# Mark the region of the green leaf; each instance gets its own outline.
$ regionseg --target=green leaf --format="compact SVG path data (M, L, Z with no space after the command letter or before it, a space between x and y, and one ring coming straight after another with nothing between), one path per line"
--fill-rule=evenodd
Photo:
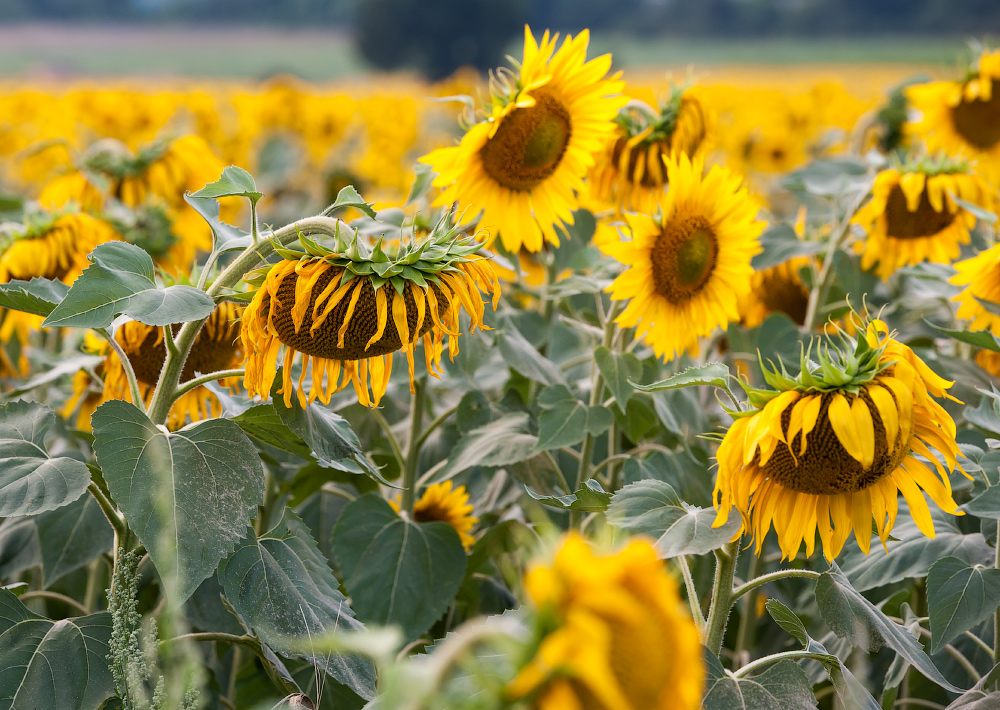
M262 193L258 191L253 177L245 170L237 166L232 165L223 169L221 177L216 181L208 184L193 194L193 198L210 198L214 199L224 197L245 197L255 204L262 197Z
M512 413L470 431L461 437L452 448L446 464L434 478L434 482L443 481L475 466L492 467L504 466L525 461L535 456L538 438L528 432L529 418L528 413Z
M963 691L949 682L927 655L923 648L904 627L888 618L859 592L853 588L847 578L834 563L829 571L822 574L817 583L815 596L822 618L835 634L850 641L854 646L872 653L884 645L889 646L926 677L944 688L953 692Z
M941 334L961 342L966 343L978 348L989 350L995 352L1000 352L1000 339L998 339L988 330L977 331L955 330L939 327L925 320L926 324L935 331Z
M721 547L732 539L742 526L739 516L731 515L728 521L718 528L712 527L717 513L711 509L703 509L683 503L669 484L656 480L642 480L624 487L616 493L606 514L609 524L631 534L647 535L655 539L655 547L661 559L690 554L701 555Z
M185 193L184 199L209 225L213 234L213 250L220 253L248 248L252 243L252 236L237 227L221 221L219 203L216 199L196 197Z
M85 492L90 481L90 472L82 461L65 457L51 458L45 449L45 437L56 421L54 413L44 405L31 402L17 401L0 406L0 517L28 516L57 509L76 500Z
M620 410L624 412L628 403L634 392L631 380L636 380L640 378L642 373L642 364L634 354L613 352L601 345L595 352L595 359L598 367L608 387L618 404Z
M648 385L637 384L633 382L632 386L639 391L650 392L655 392L686 387L706 385L721 388L727 388L730 376L728 367L722 363L709 363L702 366L691 367L667 379Z
M65 575L82 567L113 549L114 535L113 529L93 496L85 495L66 507L31 518L37 531L46 588Z
M414 167L415 177L404 206L409 206L426 195L431 188L433 180L436 175L431 166L421 163L417 163Z
M759 271L779 265L793 258L801 256L810 256L821 252L825 245L820 242L812 242L801 240L795 233L792 227L786 224L780 224L765 231L760 237L760 241L763 251L753 257L752 265L755 271Z
M258 539L249 529L230 556L219 565L219 580L232 607L263 642L283 655L307 660L317 665L333 678L369 701L375 694L375 671L371 661L357 657L311 651L310 639L328 635L338 630L355 631L363 629L353 612L308 529L290 509L285 508L279 523Z
M168 587L180 603L188 598L244 536L246 528L264 497L264 472L258 452L236 423L225 419L209 419L168 434L131 403L115 400L101 405L92 416L95 452L112 496L147 550L160 576L171 583Z
M14 280L0 285L0 306L9 309L41 316L48 316L56 306L65 297L70 287L60 281L34 277L30 281Z
M311 448L282 421L271 402L267 402L249 408L231 419L248 435L266 444L301 457L307 459L311 458Z
M343 576L343 583L351 597L359 617L368 623L400 626L408 640L414 640L430 628L452 603L464 577L466 558L458 533L445 522L418 523L400 516L378 494L368 494L353 501L342 512L333 533L334 550Z
M520 332L512 326L498 334L499 351L505 362L514 370L530 380L548 385L566 384L566 380L560 370L553 362L542 356Z
M1000 604L1000 570L988 568L978 565L972 566L957 557L943 557L932 566L927 576L928 612L932 642L932 653L936 653L955 638L990 617Z
M373 203L369 203L364 200L353 186L349 185L343 188L339 191L335 202L324 211L325 214L331 214L339 209L352 207L360 211L369 217L375 219L376 213L372 206Z
M526 486L526 490L530 497L548 506L565 510L573 510L587 512L602 512L606 510L612 499L612 494L606 492L599 482L593 479L586 482L584 487L571 494L554 496L539 494Z
M992 226L998 221L998 216L992 212L974 203L962 199L949 190L948 195L957 205L977 218L986 222Z
M795 638L806 648L810 637L804 624L799 617L786 606L777 599L766 599L765 606L766 610L778 625Z
M115 317L123 313L147 325L160 326L206 318L215 308L214 300L203 291L188 285L175 285L164 288L157 287L154 281L154 266L151 257L139 247L123 242L110 242L97 246L89 257L92 263L75 282L61 302L52 310L43 323L43 327L68 327L105 328L110 326Z
M737 678L726 672L717 658L706 652L706 691L702 706L706 710L813 710L818 706L807 676L797 664L790 660L784 660L770 666L761 673L753 676Z
M103 357L82 354L73 356L64 356L55 361L54 366L44 371L40 371L29 379L19 383L11 389L5 392L5 396L12 398L16 397L38 387L51 383L65 376L73 374L82 369L91 370L103 362Z
M538 404L543 410L539 417L539 435L536 450L543 451L574 445L582 441L586 435L596 436L606 431L614 421L614 415L603 406L587 406L576 398L565 385L553 385L545 388L539 395Z
M31 612L8 590L0 588L0 710L35 710L41 708L65 710L99 710L109 698L114 697L113 682L107 661L111 632L111 617L107 612L58 621L50 621Z

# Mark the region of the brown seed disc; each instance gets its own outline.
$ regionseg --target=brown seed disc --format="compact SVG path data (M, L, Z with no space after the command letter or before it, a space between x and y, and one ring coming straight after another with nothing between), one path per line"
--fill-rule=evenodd
M665 141L659 140L654 142L653 160L657 161L661 180L656 180L649 169L649 163L647 162L639 185L645 188L661 187L666 184L666 168L663 162L663 155L669 151L669 147ZM648 162L649 157L649 144L640 144L629 149L628 164L626 178L632 181L640 156L644 156ZM627 139L621 137L615 144L612 157L613 165L618 168L622 153L626 148Z
M990 100L974 99L970 101L964 100L951 109L951 117L956 131L969 143L976 148L984 150L990 149L1000 142L1000 94L1000 80L995 79L991 81L992 91Z
M832 495L855 492L869 487L896 469L908 453L909 441L902 441L902 431L898 432L896 444L890 449L886 441L886 431L876 407L867 392L863 391L860 396L868 407L873 421L875 444L873 464L867 470L843 448L829 421L828 412L834 393L822 394L822 404L815 428L808 435L806 453L794 458L788 445L779 442L770 459L761 469L766 475L784 488L815 495ZM786 433L793 408L788 406L782 414L782 427ZM797 454L801 445L801 432L792 440L792 448ZM854 397L845 394L850 403Z
M718 251L718 242L713 228L707 219L698 214L687 217L674 219L667 223L657 237L651 252L652 272L655 291L673 303L678 304L688 301L701 291L713 272Z
M939 212L931 206L926 190L922 194L916 211L910 212L907 208L906 196L899 185L895 185L888 196L885 211L887 236L899 239L921 238L935 235L955 221L956 215L947 211Z
M762 281L758 292L761 300L768 312L781 312L786 314L799 325L803 325L808 306L809 292L801 281L791 278L786 273L776 272L765 272L762 276Z
M369 279L362 277L360 285L361 292L344 338L344 348L338 347L338 332L346 316L351 296L345 296L315 332L310 333L311 316L319 295L332 280L341 278L342 270L331 266L318 279L312 291L307 314L296 334L291 313L295 296L295 285L299 277L293 272L284 277L277 290L278 304L274 312L273 323L280 341L287 346L304 354L332 360L357 360L395 352L403 347L392 316L392 301L397 292L387 285L387 322L382 337L365 350L365 346L378 329L376 295ZM407 282L404 297L411 340L429 331L433 324L428 304L420 334L414 335L418 316L416 304L411 291L415 286ZM448 302L439 287L433 285L438 302L439 314L445 313ZM262 307L264 313L270 306L270 297L265 297Z
M554 173L563 157L571 136L571 122L569 113L560 101L551 94L543 91L533 94L536 102L534 106L525 108L516 108L502 120L493 138L489 139L479 152L485 172L496 182L507 189L520 191L533 189Z

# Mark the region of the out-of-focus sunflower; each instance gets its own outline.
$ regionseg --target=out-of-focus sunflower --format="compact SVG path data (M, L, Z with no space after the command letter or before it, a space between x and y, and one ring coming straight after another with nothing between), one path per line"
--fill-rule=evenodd
M942 152L976 161L978 170L994 183L1000 176L1000 50L982 54L968 76L958 81L942 81L910 86L904 91L912 107L921 114L920 120L906 126L907 132L922 138L931 152Z
M239 339L240 309L231 303L221 303L204 323L193 344L180 376L181 385L199 375L237 368L243 360L243 349ZM145 325L137 321L130 321L120 327L114 336L130 361L145 404L149 405L166 356L166 349L162 328ZM189 420L196 421L221 415L221 406L217 397L204 385L183 394L173 405L168 416L167 426L171 429L179 429ZM131 401L129 384L122 364L115 353L106 354L104 365L105 388L102 402L116 398ZM222 385L232 388L239 386L239 379L234 377L221 380Z
M675 582L649 542L638 538L616 553L597 556L582 537L573 532L565 537L551 566L534 565L525 576L524 585L545 634L535 655L506 688L510 700L526 700L531 710L695 710L700 707L705 674L699 635L683 604Z
M499 284L488 260L477 254L482 246L450 224L454 214L446 214L426 237L401 241L386 254L381 237L370 249L356 231L350 242L338 234L333 250L303 237L304 252L280 248L283 261L259 271L253 281L260 285L244 315L241 335L247 355L244 385L250 394L268 398L276 374L279 351L284 347L282 394L288 407L295 391L303 407L318 397L326 404L334 393L352 383L362 405L377 406L388 385L394 352L401 349L407 356L412 392L416 343L423 341L427 371L433 375L440 366L444 335L448 335L450 357L458 353L459 309L467 311L473 327L484 328L484 308L480 292L492 293L494 310L500 300ZM292 367L297 355L302 357L297 389L292 380ZM311 386L306 396L303 382L311 366Z
M470 533L479 519L471 515L474 509L473 505L469 504L469 496L464 486L453 487L452 480L430 485L414 504L413 517L416 522L443 522L453 527L459 535L463 545L468 551L476 541ZM395 501L390 501L390 505L399 513L399 504Z
M801 326L804 322L807 311L810 294L801 277L801 270L809 267L810 261L809 257L796 257L777 265L754 272L752 279L752 288L749 297L740 301L740 309L743 325L749 328L757 328L770 314L778 312L784 313Z
M627 100L620 95L624 82L604 78L611 66L610 54L586 62L589 32L567 38L556 52L557 35L543 34L540 45L526 26L524 56L519 73L499 73L492 86L492 103L489 117L469 128L459 146L439 149L419 159L438 173L433 184L443 189L435 204L446 205L457 201L462 208L483 209L482 226L500 238L508 253L516 253L523 246L531 252L540 251L544 242L559 245L557 227L573 223L572 211L578 206L576 194L584 188L584 178L599 152L615 130L614 117Z
M874 270L882 279L888 279L898 268L923 262L949 263L960 255L960 245L970 242L969 230L975 226L977 218L956 202L954 197L993 211L997 203L996 191L984 178L968 169L966 163L943 159L924 161L882 171L876 177L870 201L856 213L852 221L865 229L869 236L857 247L862 253L861 268Z
M685 351L698 352L698 338L739 319L738 301L747 297L751 289L752 257L761 251L758 238L765 224L754 219L758 208L737 176L717 165L703 178L703 161L683 155L665 161L670 187L656 216L626 214L631 241L601 240L599 247L629 268L608 287L613 299L630 301L616 322L623 327L637 326L637 332L652 346L657 356L669 359Z
M85 431L91 430L91 416L97 408L104 400L102 383L97 379L87 369L80 369L74 376L72 383L72 391L63 408L62 413L63 417L74 422L76 428ZM88 354L106 357L111 350L110 345L104 340L88 330L81 350ZM99 377L103 377L104 363L100 362L97 366L94 373Z
M634 100L620 111L615 121L619 130L599 156L588 180L588 188L599 204L613 204L618 211L653 212L661 199L667 180L664 158L683 154L703 160L714 143L717 119L716 115L696 87L673 89L669 100L655 110L645 103Z
M1000 334L1000 316L986 309L977 299L981 299L988 302L1000 302L1000 244L986 250L973 257L953 264L958 273L950 279L950 283L965 287L953 300L960 303L956 316L961 319L971 319L970 329L975 330L989 329L995 334Z
M933 397L946 397L951 383L940 378L909 348L895 340L880 320L867 324L864 336L856 339L842 334L842 349L834 345L815 353L820 365L810 367L807 354L803 354L801 374L794 380L783 371L764 371L772 391L746 387L753 409L737 417L716 452L719 467L715 491L716 526L726 523L735 505L743 519L743 531L753 535L758 555L766 535L773 523L783 556L793 558L804 541L807 556L813 553L817 530L828 561L838 556L852 530L863 553L869 553L873 520L884 545L894 525L901 491L918 528L929 537L935 536L932 519L921 489L946 512L960 514L951 494L949 471L958 467L955 423Z
M987 350L980 350L976 355L975 362L984 370L993 376L1000 378L1000 353Z

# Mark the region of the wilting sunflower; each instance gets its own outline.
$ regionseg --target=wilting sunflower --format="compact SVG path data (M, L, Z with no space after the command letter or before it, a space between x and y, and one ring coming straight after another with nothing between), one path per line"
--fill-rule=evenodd
M969 76L959 81L941 81L907 87L905 93L911 106L922 115L920 120L907 126L908 132L922 138L931 152L941 151L951 155L961 156L977 162L977 169L994 183L1000 175L1000 50L982 54Z
M851 220L865 229L869 235L859 247L862 252L861 268L874 270L882 279L886 279L899 268L924 262L949 263L960 255L960 245L970 242L969 230L975 226L977 217L958 204L954 197L993 211L997 203L996 190L983 178L970 170L964 162L941 159L924 161L882 171L876 178L870 200Z
M694 710L700 707L705 674L700 640L695 626L684 607L676 586L649 541L635 539L615 554L596 556L584 539L574 532L565 537L551 566L534 565L525 576L524 585L545 634L534 657L506 688L510 700L526 700L531 710Z
M414 504L413 517L416 522L430 522L437 521L444 522L453 527L459 535L462 543L468 551L476 541L470 533L479 519L471 515L474 509L473 505L469 504L469 496L464 486L453 487L452 480L430 485ZM399 513L399 504L391 499L390 505Z
M599 156L588 180L588 186L597 203L614 204L618 212L629 211L652 214L661 199L667 180L664 158L684 154L701 160L706 156L714 141L717 121L715 113L695 87L686 89L674 88L668 101L654 109L645 103L634 100L620 111L615 121L618 131Z
M199 375L240 367L244 354L239 339L239 309L231 303L221 303L205 322L197 336L186 360L180 378L181 385ZM129 359L138 383L140 394L148 406L166 357L166 349L162 328L147 325L131 320L120 327L114 336ZM181 396L173 405L169 413L167 425L169 429L178 429L188 421L197 421L221 415L221 406L217 397L206 386L199 386ZM103 400L120 399L132 401L126 374L118 357L112 352L106 356L104 364L104 378L105 384ZM239 381L236 377L220 380L223 385L231 388L238 387Z
M436 203L443 206L457 201L462 209L483 210L481 225L499 237L509 254L518 252L522 246L534 253L542 249L543 241L559 245L556 227L573 223L572 211L578 207L576 193L583 189L585 176L596 155L615 131L614 117L627 100L620 96L623 85L616 77L604 78L611 66L610 54L586 62L589 32L566 38L559 50L555 51L558 35L543 34L540 45L526 26L524 56L519 73L499 73L492 86L492 104L487 118L469 128L459 146L436 150L420 159L438 173L433 184L443 189Z
M958 273L950 279L950 283L965 287L953 300L960 303L956 316L961 319L971 319L970 330L990 329L994 334L1000 334L1000 316L986 309L977 299L995 303L1000 302L1000 244L986 250L973 257L953 264Z
M244 314L241 335L246 352L245 388L252 394L268 398L276 374L279 351L284 347L282 394L288 407L296 389L291 376L296 355L301 353L301 369L296 393L303 407L318 397L326 404L334 393L352 383L361 404L377 406L388 385L394 352L401 349L407 356L412 392L414 373L414 349L422 339L427 371L437 377L445 334L449 336L449 353L452 359L458 350L460 308L468 313L473 327L485 328L481 292L492 293L494 310L498 304L501 290L488 260L478 255L481 245L451 225L453 214L446 214L426 237L401 241L386 254L381 236L372 248L355 232L350 242L338 233L332 250L302 236L304 252L281 248L282 261L257 273L255 282L261 284ZM306 396L303 382L311 367L311 386Z
M100 362L92 373L86 369L82 369L75 373L72 384L72 392L65 404L62 411L63 417L74 422L77 429L87 431L91 430L91 416L99 405L104 401L102 379L104 370L104 363ZM111 350L110 345L104 340L88 330L81 350L88 354L106 357Z
M779 312L787 315L800 326L804 323L810 294L801 277L801 270L809 268L810 261L809 257L795 257L778 265L754 272L752 279L752 289L749 297L740 302L743 325L749 328L754 328L760 325L768 315Z
M677 353L698 351L698 338L739 319L738 304L751 293L752 257L761 251L758 238L765 224L755 219L757 207L738 177L723 167L715 166L703 177L703 161L683 155L665 161L670 187L656 216L627 214L626 218L630 241L601 240L600 249L630 267L608 287L613 300L630 300L617 322L622 327L637 326L638 335L644 336L659 357L673 358Z
M813 553L817 530L828 561L838 556L852 530L863 553L869 553L873 520L884 545L894 525L898 508L898 492L903 494L917 527L928 537L934 537L933 522L921 489L946 512L960 514L951 494L949 471L958 467L955 423L933 397L946 397L951 383L940 378L909 348L895 340L881 321L868 323L864 336L855 339L842 333L842 349L833 344L816 354L820 367L811 366L803 354L801 374L794 380L783 371L765 371L765 379L775 390L747 389L753 409L738 416L721 442L717 454L719 468L715 490L716 526L726 523L734 505L743 517L743 531L753 535L758 555L772 523L784 557L794 557L804 540L807 556ZM917 457L927 458L930 467Z

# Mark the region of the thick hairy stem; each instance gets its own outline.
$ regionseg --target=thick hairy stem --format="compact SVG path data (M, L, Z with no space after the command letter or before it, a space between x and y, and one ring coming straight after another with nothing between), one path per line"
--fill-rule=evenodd
M421 431L423 412L423 398L425 383L425 378L420 378L414 382L414 390L411 400L410 422L406 453L404 463L400 509L412 516L415 499L415 493L420 447L422 442Z
M706 622L701 610L700 603L693 577L686 556L682 555L674 559L680 569L686 588L691 614L700 637L704 643L706 628Z
M182 385L178 386L174 394L174 402L188 392L202 385L218 380L230 377L242 376L246 373L244 368L234 369L219 371L200 376L186 382Z
M804 569L788 569L784 570L780 570L757 577L735 588L732 593L732 599L734 602L744 595L759 587L780 579L791 578L798 578L817 579L822 575L818 572Z
M123 516L110 499L96 483L92 481L88 486L88 490L95 499L104 514L119 538L124 537L126 532L126 524Z
M787 659L795 660L806 659L813 659L821 662L829 658L826 654L819 653L802 650L795 650L793 651L781 652L758 659L747 664L733 673L734 678L745 677L765 666Z
M706 646L714 655L719 656L721 652L725 632L733 602L733 582L739 550L739 539L726 545L724 549L716 550L717 561L711 603L706 628Z

